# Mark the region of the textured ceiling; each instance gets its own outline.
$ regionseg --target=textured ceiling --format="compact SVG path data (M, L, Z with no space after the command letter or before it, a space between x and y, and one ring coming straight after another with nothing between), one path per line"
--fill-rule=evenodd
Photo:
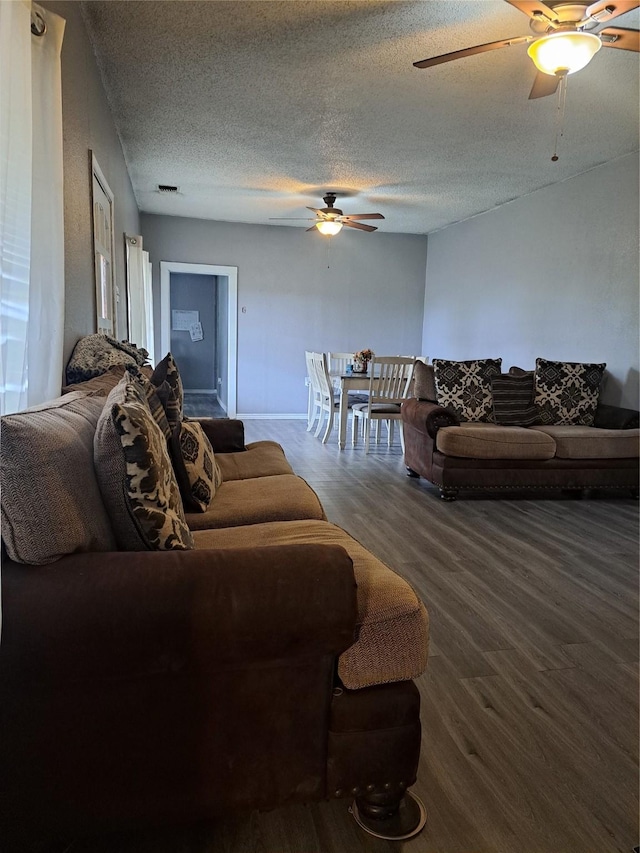
M346 213L381 212L380 231L426 234L638 149L639 54L602 48L587 68L569 78L564 135L557 164L551 162L555 137L556 97L527 100L535 72L524 46L515 46L423 70L414 69L411 62L480 43L529 34L529 18L502 0L419 0L415 2L364 0L237 0L178 0L93 0L82 7L99 62L141 212L241 222L306 226L306 222L271 223L270 217L306 216L305 204L321 207L323 191L338 190L338 205ZM615 26L639 28L638 10L615 19ZM158 183L179 186L178 196L157 193Z

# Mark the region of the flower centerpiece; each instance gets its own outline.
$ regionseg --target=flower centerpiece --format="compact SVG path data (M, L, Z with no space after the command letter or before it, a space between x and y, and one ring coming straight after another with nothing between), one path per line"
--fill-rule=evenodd
M373 353L371 349L364 349L354 353L353 372L356 373L366 373L368 368L368 363L373 357Z

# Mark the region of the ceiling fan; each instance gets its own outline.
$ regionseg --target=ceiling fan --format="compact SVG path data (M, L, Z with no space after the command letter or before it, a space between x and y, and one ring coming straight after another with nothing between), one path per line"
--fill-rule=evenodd
M415 67L426 68L472 55L519 44L529 44L528 53L538 70L529 98L534 99L554 94L561 79L585 67L601 46L640 52L640 34L637 30L609 27L592 32L601 25L640 6L640 0L600 0L590 3L586 0L569 3L562 2L553 4L531 0L505 0L530 18L529 26L536 35L516 37L466 48L413 63Z
M306 207L317 215L314 225L305 230L310 231L317 230L322 234L328 236L335 236L345 226L368 232L378 230L375 226L366 225L354 220L369 219L385 219L383 215L379 213L351 214L345 216L340 208L335 207L336 193L328 192L323 198L327 207L320 209ZM270 219L306 219L311 222L312 217L298 218L273 217Z

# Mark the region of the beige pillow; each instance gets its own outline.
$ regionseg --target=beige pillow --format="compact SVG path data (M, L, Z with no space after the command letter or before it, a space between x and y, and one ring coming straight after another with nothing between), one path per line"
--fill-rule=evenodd
M108 510L119 548L123 550L185 550L193 548L193 540L185 520L182 502L163 433L151 414L144 390L138 382L127 374L109 395L97 425L94 443L95 467L103 498Z
M116 550L116 543L94 471L93 456L94 433L105 402L104 398L76 391L48 403L2 417L0 452L0 478L2 535L9 557L17 562L38 565L50 563L65 555L80 552Z
M203 513L208 509L217 489L222 481L222 475L210 443L201 425L195 421L184 421L176 427L171 438L171 447L174 469L186 510Z
M414 396L421 400L436 402L437 400L433 366L417 360L414 366L414 385L413 390Z

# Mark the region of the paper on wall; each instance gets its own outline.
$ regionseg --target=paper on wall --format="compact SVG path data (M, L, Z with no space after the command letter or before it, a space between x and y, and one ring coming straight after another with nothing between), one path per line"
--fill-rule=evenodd
M190 331L191 325L199 322L199 311L195 310L178 310L174 309L172 312L172 331Z
M192 341L198 341L203 340L203 333L202 324L199 322L195 322L191 324L189 329L190 335Z

